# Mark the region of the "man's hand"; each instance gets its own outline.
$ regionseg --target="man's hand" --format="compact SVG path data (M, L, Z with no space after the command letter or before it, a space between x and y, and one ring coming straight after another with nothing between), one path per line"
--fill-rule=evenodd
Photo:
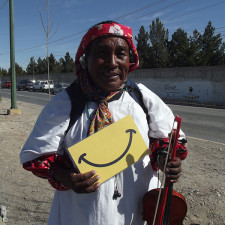
M53 175L55 179L64 185L68 186L74 191L77 193L88 193L93 192L99 189L100 185L100 183L96 181L98 181L100 177L99 175L96 175L96 171L90 171L86 173L81 174L77 174L74 170L68 170L62 167L60 167L55 170Z
M181 163L181 159L179 157L175 157L174 161L172 162L167 163L166 168L166 172L165 170L166 176L170 178L170 182L175 183L177 182L180 176L181 170L182 172Z
M69 173L69 178L70 188L76 192L77 193L88 193L96 191L100 187L100 183L96 181L98 181L100 177L99 175L96 175L96 171L92 171L85 173L81 174L77 174L73 172Z

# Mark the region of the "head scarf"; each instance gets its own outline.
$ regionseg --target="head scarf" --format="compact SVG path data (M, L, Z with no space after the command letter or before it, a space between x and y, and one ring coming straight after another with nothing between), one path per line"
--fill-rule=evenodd
M129 48L132 52L133 56L134 54L135 63L130 63L129 69L128 73L134 70L138 67L139 63L139 59L137 51L133 42L133 37L132 30L130 27L120 24L113 22L111 23L107 23L99 24L91 28L84 36L79 46L76 54L75 61L76 75L79 76L80 70L81 69L79 64L80 64L79 60L85 53L89 44L96 39L103 36L117 36L123 38L127 41Z
M88 32L84 36L79 46L76 54L75 63L75 69L77 77L77 81L81 88L84 94L88 96L94 96L94 99L98 102L99 106L95 113L94 117L91 119L91 123L89 129L88 135L90 135L105 127L113 122L113 118L111 113L108 108L108 100L120 92L124 85L123 84L119 87L117 91L111 93L105 98L99 95L99 91L88 75L88 71L81 65L80 58L85 54L88 47L91 42L98 38L106 36L116 36L125 39L134 57L135 63L130 63L128 73L132 71L138 67L139 63L139 59L137 51L134 45L133 40L132 30L130 27L119 24L114 22L110 22L106 23L102 23L97 25L90 28Z

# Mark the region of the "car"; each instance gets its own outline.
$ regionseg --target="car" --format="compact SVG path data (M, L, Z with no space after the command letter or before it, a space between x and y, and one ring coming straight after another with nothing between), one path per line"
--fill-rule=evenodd
M26 80L22 80L18 83L17 88L17 90L20 91L21 89L24 90L32 90L33 89L33 85L35 82L35 80L31 80L25 79Z
M37 80L33 86L33 91L40 91L45 92L43 91L47 92L49 89L49 87L51 91L54 87L54 84L52 80L49 80L49 83L48 80L38 80L38 82Z
M67 88L70 84L64 83L58 83L60 84L56 84L54 88L52 89L51 93L54 94L58 93Z
M33 90L33 87L34 83L33 82L31 83L27 83L26 90L29 91Z
M33 91L43 91L43 89L44 81L40 80L38 80L34 83L33 87Z
M42 85L43 91L46 91L47 92L50 88L50 92L54 87L54 85L53 80L45 80L43 86Z
M11 88L11 81L6 81L2 82L2 83L1 87L4 88Z

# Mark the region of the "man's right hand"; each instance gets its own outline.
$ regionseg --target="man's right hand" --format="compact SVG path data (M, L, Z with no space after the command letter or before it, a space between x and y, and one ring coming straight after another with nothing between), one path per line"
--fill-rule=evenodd
M78 174L73 170L69 170L62 167L60 167L55 170L53 175L55 179L64 185L69 186L71 189L77 193L88 193L93 192L99 189L100 185L100 183L96 181L98 181L100 177L99 175L96 175L96 171L90 171L82 174Z

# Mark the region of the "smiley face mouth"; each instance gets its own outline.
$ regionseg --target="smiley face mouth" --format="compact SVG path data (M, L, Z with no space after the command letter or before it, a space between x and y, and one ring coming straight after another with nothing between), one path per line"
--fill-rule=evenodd
M80 156L78 160L78 162L80 165L82 161L85 163L94 167L107 167L112 165L118 162L119 161L126 155L130 148L132 143L133 135L134 134L136 134L136 131L133 129L128 129L124 132L129 133L130 133L130 135L129 139L128 144L124 152L116 159L110 162L103 164L98 164L91 162L84 157L88 154L84 153L81 155Z

